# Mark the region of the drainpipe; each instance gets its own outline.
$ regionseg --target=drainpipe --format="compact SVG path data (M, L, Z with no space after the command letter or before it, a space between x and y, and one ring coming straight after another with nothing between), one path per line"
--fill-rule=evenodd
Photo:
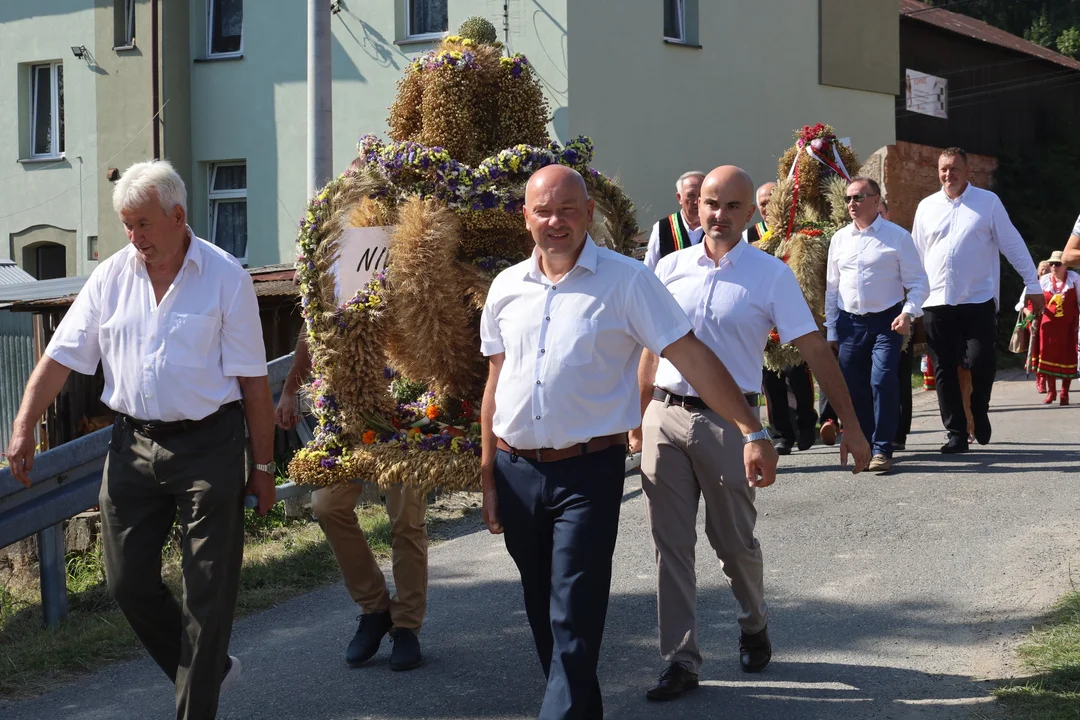
M158 116L159 108L159 73L160 69L159 46L159 5L158 0L150 0L151 16L151 49L152 83L152 121L153 159L160 159L161 155L160 120Z

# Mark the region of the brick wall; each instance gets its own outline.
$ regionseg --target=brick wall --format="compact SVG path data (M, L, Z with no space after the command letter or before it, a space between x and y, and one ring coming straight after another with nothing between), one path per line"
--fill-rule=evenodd
M940 184L937 174L937 164L942 148L903 142L882 148L868 159L863 172L880 181L889 207L892 221L910 230L918 204L924 198L940 190ZM968 161L971 169L970 182L977 187L990 189L994 172L997 166L997 159L989 156L969 154Z

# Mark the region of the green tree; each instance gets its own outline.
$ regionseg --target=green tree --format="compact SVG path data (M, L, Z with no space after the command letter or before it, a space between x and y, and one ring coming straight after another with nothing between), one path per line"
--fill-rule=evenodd
M1056 46L1059 52L1065 55L1075 58L1080 57L1080 28L1076 27L1070 27L1062 32L1056 42Z
M1028 40L1044 47L1052 47L1055 36L1054 28L1049 21L1044 10L1032 23L1030 27L1024 31L1024 38Z

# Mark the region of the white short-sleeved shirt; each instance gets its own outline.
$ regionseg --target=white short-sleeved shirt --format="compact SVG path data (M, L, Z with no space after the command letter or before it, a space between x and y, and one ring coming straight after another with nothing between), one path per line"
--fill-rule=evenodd
M481 319L481 350L485 356L506 353L495 393L494 434L510 445L521 449L564 448L590 439L630 431L642 422L636 374L643 345L658 354L691 331L690 323L679 306L654 275L639 261L599 247L588 236L575 267L555 284L539 270L536 255L500 273L491 285Z
M105 380L102 401L113 410L146 421L199 420L213 413L222 405L242 398L237 377L259 377L268 374L257 300L250 275L230 254L194 236L189 229L191 241L180 271L158 306L146 267L131 244L96 267L46 348L46 355L72 370L92 375L101 361Z
M688 316L696 336L711 349L724 364L743 392L760 392L764 351L769 334L775 326L782 342L786 343L819 329L791 270L780 260L744 242L738 242L716 263L705 253L705 243L672 253L661 260L656 269L656 274ZM696 392L671 362L661 358L655 377L655 385L675 394L697 396Z

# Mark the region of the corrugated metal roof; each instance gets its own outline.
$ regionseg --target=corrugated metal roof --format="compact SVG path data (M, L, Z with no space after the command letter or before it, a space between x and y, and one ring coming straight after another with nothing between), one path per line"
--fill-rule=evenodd
M20 284L30 282L36 282L35 278L18 267L14 261L4 260L0 260L0 285L5 285Z
M983 22L955 12L933 7L917 0L899 0L901 17L926 23L962 35L1055 63L1074 70L1080 70L1080 62Z
M0 449L7 449L14 420L18 410L25 387L35 362L32 319L29 315L0 310Z
M88 276L81 276L28 282L10 285L0 286L0 307L20 302L73 298L80 291L87 281Z

